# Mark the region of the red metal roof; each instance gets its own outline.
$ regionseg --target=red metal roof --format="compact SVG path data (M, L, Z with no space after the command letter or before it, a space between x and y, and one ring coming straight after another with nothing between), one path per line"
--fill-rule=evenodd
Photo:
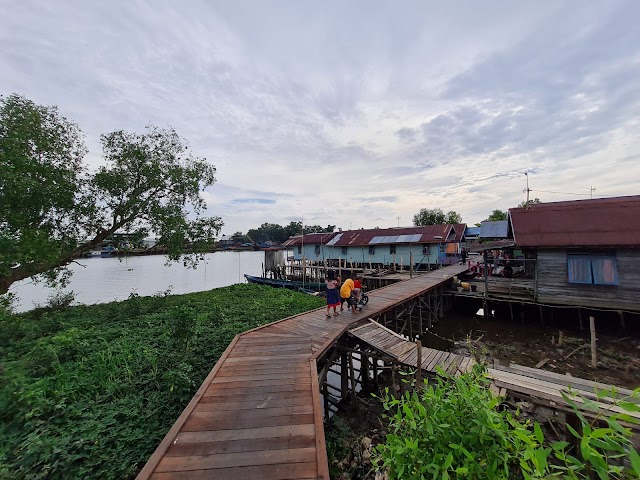
M337 233L330 232L332 233L313 233L304 235L304 244L325 244L333 238ZM284 247L290 247L300 245L302 245L303 241L302 235L299 235L288 238L282 245Z
M445 243L451 230L452 225L430 225L428 226L391 228L379 229L355 230L341 232L342 236L333 244L336 246L362 246L369 245L374 237L394 237L404 235L422 235L419 239L410 243L417 243L436 244L440 242ZM382 244L391 243L409 243L407 242L382 242Z
M518 247L602 246L633 246L640 247L640 196L628 196L611 198L535 204L527 208L516 208L508 210L513 229L515 242Z
M464 236L466 228L466 224L454 224L453 226L455 231L455 235L452 241L454 243L460 243L462 240Z

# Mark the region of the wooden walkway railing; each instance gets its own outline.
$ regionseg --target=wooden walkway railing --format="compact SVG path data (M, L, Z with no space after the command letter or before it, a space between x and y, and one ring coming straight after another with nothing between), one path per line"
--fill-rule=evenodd
M235 337L185 409L139 474L138 479L270 479L329 479L316 361L353 323L390 309L435 287L466 270L467 266L455 265L373 291L368 304L363 311L353 314L346 310L338 317L326 318L324 308L298 315L246 332Z

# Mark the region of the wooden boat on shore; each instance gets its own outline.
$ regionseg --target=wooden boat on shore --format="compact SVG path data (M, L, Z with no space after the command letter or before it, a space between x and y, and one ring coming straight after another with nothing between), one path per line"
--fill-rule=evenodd
M244 275L248 282L257 284L266 285L276 288L285 288L295 290L301 290L309 292L312 291L314 292L319 290L324 291L325 287L325 283L295 281L276 279L272 279L245 274Z

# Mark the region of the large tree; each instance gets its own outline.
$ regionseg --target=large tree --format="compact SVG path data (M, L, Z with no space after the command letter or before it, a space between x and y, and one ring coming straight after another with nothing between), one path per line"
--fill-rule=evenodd
M501 210L495 209L491 214L485 221L503 221L508 219L508 215L507 212Z
M204 160L193 156L186 142L174 130L149 127L143 135L117 131L101 137L104 153L104 165L92 174L82 162L86 152L81 129L61 115L56 107L38 105L19 95L0 98L0 234L0 294L5 293L14 282L30 277L47 280L51 285L68 278L67 265L88 251L97 247L115 232L124 231L142 237L152 230L159 238L159 243L165 246L171 259L194 263L218 232L223 222L217 217L206 218L201 215L206 206L199 191L215 182L215 168ZM185 246L196 255L184 256Z
M435 225L446 224L458 224L462 222L461 215L454 211L450 211L445 214L440 208L432 209L422 208L413 218L413 224L416 226Z

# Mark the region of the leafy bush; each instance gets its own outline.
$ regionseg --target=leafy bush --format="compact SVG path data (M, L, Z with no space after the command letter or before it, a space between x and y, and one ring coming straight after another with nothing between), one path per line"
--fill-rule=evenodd
M78 306L61 310L42 310L0 317L0 479L58 479L81 478L120 479L134 477L182 411L235 334L272 321L322 306L322 299L281 289L252 285L236 285L212 291L178 296L140 297L134 294L127 301L91 306Z
M387 393L382 400L389 419L389 432L385 443L377 446L379 465L389 470L390 478L414 479L429 478L490 478L495 479L510 478L510 470L523 465L532 472L544 469L546 458L545 451L540 449L543 439L539 425L533 432L526 422L519 422L518 415L507 410L499 411L500 399L494 396L486 386L487 380L480 367L476 366L473 372L459 377L438 378L436 384L428 384L397 399Z
M579 431L568 425L570 433L579 440L580 460L567 442L546 443L540 424L520 420L518 412L500 408L501 401L486 388L487 379L483 367L476 365L473 372L457 377L438 378L435 384L428 384L397 399L390 396L387 389L382 401L390 423L386 443L376 446L376 463L395 479L449 478L534 479L557 477L586 480L596 473L600 479L617 478L640 478L640 458L631 441L632 431L622 423L639 423L626 412L639 412L640 389L636 390L632 399L620 399L614 403L620 408L620 413L603 418L595 402L585 398L580 398L582 410L578 408L575 396L565 396L581 423ZM590 410L595 414L589 419L582 412ZM601 399L612 392L598 392Z

